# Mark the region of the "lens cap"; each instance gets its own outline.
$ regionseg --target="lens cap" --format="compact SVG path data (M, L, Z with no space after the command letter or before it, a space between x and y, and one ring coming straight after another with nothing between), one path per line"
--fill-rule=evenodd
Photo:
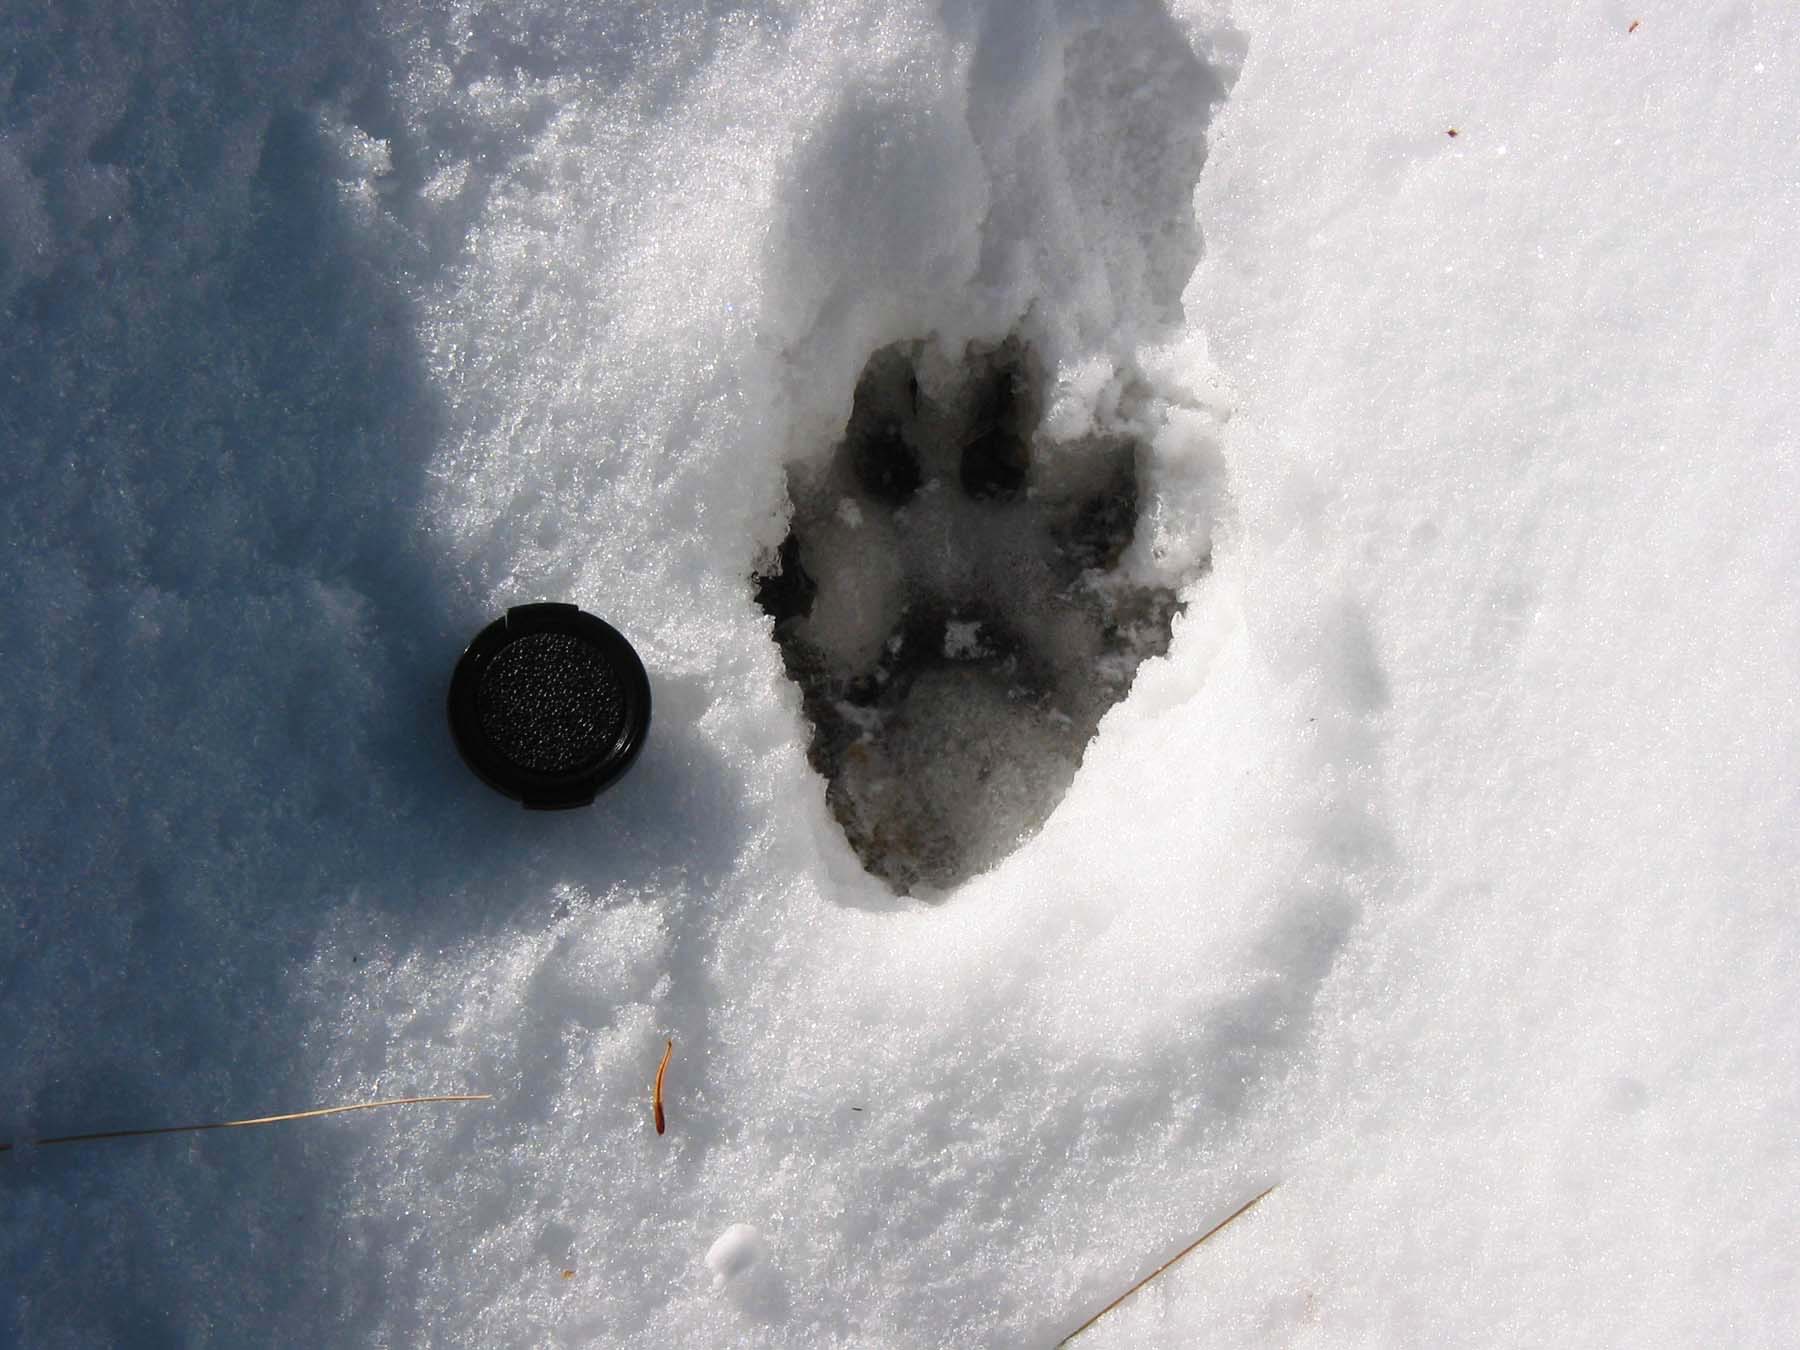
M535 810L585 806L631 766L648 732L651 707L649 683L640 659L625 638L606 622L569 604L543 603L513 607L475 637L456 665L447 699L451 732L464 762L489 786Z

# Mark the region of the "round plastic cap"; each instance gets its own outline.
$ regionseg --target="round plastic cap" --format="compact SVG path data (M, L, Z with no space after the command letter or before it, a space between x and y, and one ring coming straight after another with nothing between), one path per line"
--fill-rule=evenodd
M489 786L535 810L584 806L626 771L640 751L650 725L650 687L642 662L625 638L606 622L569 604L541 603L514 607L475 636L455 667L447 700L451 732L464 762Z

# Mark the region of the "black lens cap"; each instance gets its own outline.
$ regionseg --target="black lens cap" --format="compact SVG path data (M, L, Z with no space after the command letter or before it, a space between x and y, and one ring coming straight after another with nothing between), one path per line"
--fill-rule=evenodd
M452 735L465 762L487 785L535 810L584 806L628 769L643 744L651 720L650 686L642 663L626 639L606 622L569 604L541 603L513 607L476 636L457 663L449 689L448 712Z

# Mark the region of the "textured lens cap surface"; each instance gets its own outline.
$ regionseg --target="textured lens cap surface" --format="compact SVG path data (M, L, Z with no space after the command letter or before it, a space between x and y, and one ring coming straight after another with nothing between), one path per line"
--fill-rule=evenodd
M585 805L629 767L644 742L650 720L650 689L643 665L629 643L612 626L570 604L542 603L515 607L482 631L468 647L455 667L448 698L450 728L463 759L485 783L529 808L554 809Z

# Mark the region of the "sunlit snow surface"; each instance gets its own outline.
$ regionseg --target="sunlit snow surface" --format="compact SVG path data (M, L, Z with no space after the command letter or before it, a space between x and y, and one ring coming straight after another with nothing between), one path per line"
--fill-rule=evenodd
M1081 1345L1784 1344L1800 1321L1800 272L1800 22L1784 2L1494 5L945 0L940 4L9 4L0 23L0 579L11 606L0 676L0 1140L218 1119L410 1093L486 1091L495 1099L246 1130L15 1151L0 1158L0 1342L25 1346L1047 1346L1264 1185L1268 1201L1083 1338ZM829 449L871 351L931 333L950 351L1017 331L1036 345L1051 435L1130 434L1151 447L1129 566L1149 582L1187 576L1173 644L1106 718L1058 812L1026 847L937 904L898 900L858 867L805 760L806 729L749 580L786 530L785 464ZM639 765L588 812L525 814L464 771L443 728L442 691L461 644L508 603L574 599L631 635L652 674L657 718ZM653 1133L647 1090L668 1037L667 1135Z

